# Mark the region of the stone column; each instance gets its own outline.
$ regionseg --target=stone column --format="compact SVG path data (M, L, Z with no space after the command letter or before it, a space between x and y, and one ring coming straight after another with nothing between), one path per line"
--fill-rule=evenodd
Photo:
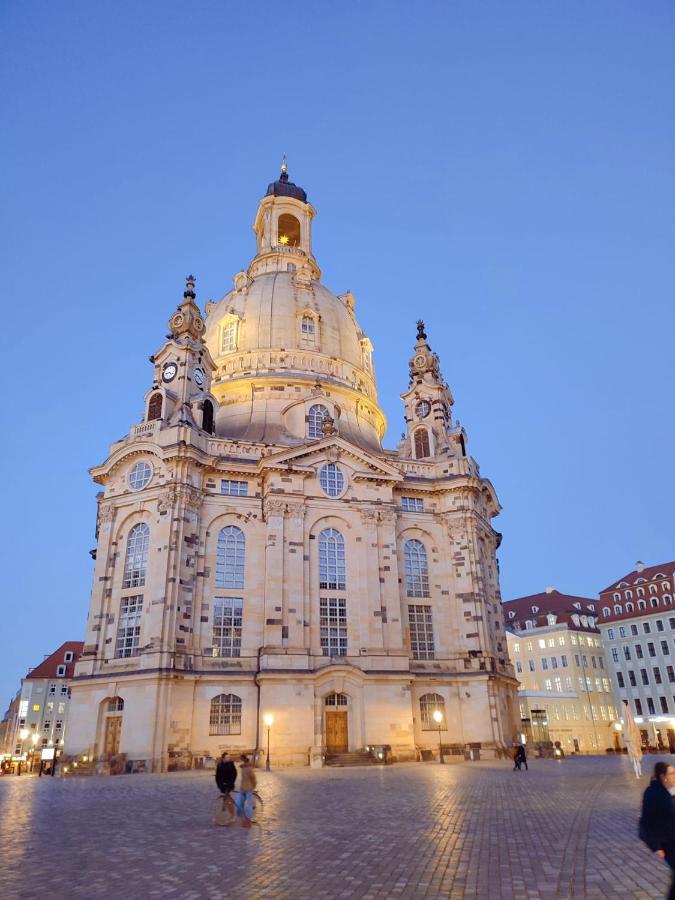
M380 599L382 611L384 649L388 650L403 651L403 628L400 595L396 535L396 513L394 509L380 509L378 516L378 552L380 592Z
M263 645L269 649L282 647L283 619L283 587L285 574L284 567L284 519L286 503L283 499L269 496L264 500L263 509L266 525L265 560L265 572L263 638Z
M286 557L285 568L286 574L283 584L283 612L282 635L284 648L294 651L304 652L305 637L304 620L304 563L305 547L304 520L305 508L303 503L287 503L287 517L285 525L285 539L284 543Z
M361 559L362 565L359 566L359 583L357 592L353 593L354 601L348 601L347 620L351 621L355 611L352 607L360 605L361 617L358 627L359 647L354 647L353 652L358 653L360 646L372 651L385 649L385 628L388 616L387 611L381 599L377 525L378 511L373 508L360 509L362 542ZM354 590L350 586L349 594ZM357 602L361 597L361 604ZM350 640L352 632L350 628Z

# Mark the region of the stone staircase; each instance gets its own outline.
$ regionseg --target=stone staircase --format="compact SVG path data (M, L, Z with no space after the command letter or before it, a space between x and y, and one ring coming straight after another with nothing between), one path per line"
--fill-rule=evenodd
M352 751L354 752L330 753L326 752L325 761L325 765L335 767L371 766L378 764L378 760L371 754L365 751Z

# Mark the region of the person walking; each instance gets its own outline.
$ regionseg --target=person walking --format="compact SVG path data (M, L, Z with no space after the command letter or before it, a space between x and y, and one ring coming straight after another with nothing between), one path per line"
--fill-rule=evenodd
M519 756L519 746L515 746L512 754L513 758L514 764L513 770L520 770L521 766Z
M240 769L240 792L237 798L237 805L239 813L242 818L242 826L250 829L253 811L253 791L255 790L257 783L255 772L249 758L243 753L240 758L241 762Z
M228 795L233 790L236 781L237 773L236 767L234 763L230 758L228 752L223 752L216 768L215 777L216 782L221 794Z
M675 808L670 791L675 789L675 767L665 762L659 762L655 765L651 782L643 794L642 809L639 825L639 836L656 855L670 866L673 875L668 896L669 900L675 900Z
M528 771L528 766L525 748L522 744L517 747L515 757L515 761L517 767L520 771L523 764Z

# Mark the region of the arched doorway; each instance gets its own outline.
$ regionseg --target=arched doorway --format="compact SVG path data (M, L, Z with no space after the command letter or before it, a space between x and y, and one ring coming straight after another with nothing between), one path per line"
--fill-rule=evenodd
M349 748L348 719L349 698L345 693L334 692L327 695L324 699L325 745L327 753L338 753L347 752Z
M103 749L104 755L108 757L117 755L119 753L122 724L122 712L124 708L124 700L118 696L103 701L104 711L104 716Z

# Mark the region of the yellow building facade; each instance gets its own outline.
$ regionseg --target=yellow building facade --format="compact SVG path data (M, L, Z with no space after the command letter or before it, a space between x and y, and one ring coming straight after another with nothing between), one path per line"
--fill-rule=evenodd
M434 711L442 712L441 741L459 748L473 742L488 756L511 742L517 729L516 681L507 654L496 559L499 537L490 522L500 509L494 489L466 450L467 434L451 420L452 397L420 321L403 398L407 430L396 451L381 447L386 421L378 402L371 343L358 324L353 294L333 294L324 284L312 248L313 207L284 169L259 204L254 224L257 251L247 270L234 275L233 289L202 313L196 304L195 281L189 277L181 304L169 319L169 337L151 359L153 370L142 418L91 473L100 487L95 572L85 644L74 682L66 753L156 771L185 766L227 750L266 752L266 716L272 716L269 745L276 764L321 765L333 756L374 746L390 746L393 759L413 759L439 746Z

